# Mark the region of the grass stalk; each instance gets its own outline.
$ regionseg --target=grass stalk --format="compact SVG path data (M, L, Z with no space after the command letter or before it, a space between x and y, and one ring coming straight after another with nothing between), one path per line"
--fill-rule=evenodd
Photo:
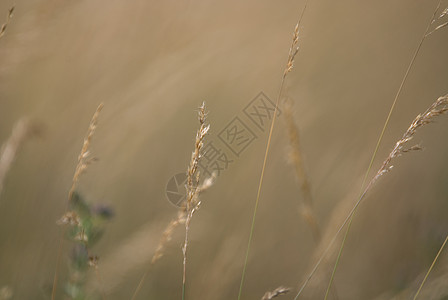
M388 126L389 122L398 100L412 68L423 44L425 40L430 33L429 32L431 26L435 20L437 12L441 5L442 0L439 0L438 4L432 16L431 20L428 24L426 29L416 49L398 89L384 124L373 153L368 167L363 179L363 181L360 189L362 192L367 178L370 173L371 169L380 145L384 136L385 131ZM325 295L324 300L327 300L328 294L334 280L334 278L345 244L348 234L350 231L354 215L354 213L349 222L336 259L332 272L329 283L327 287Z
M447 235L443 243L433 261L425 276L418 289L414 297L413 296L413 300L416 300L420 293L428 277L436 263L448 240L448 235Z
M151 266L163 256L166 245L172 238L173 233L175 228L179 225L185 222L185 211L180 211L177 218L171 221L168 225L164 231L154 254L151 260L150 265L146 270L142 276L136 289L131 299L134 300L141 289L146 278L149 272Z
M278 112L278 108L282 94L285 81L287 74L293 69L295 56L297 55L299 48L298 41L299 43L299 28L305 12L308 2L307 0L303 9L298 22L295 27L293 34L293 37L285 69L283 73L278 93L274 112L269 132L263 163L260 176L255 205L253 212L250 231L249 236L243 267L240 284L238 295L238 300L241 299L244 282L248 261L253 234L255 226L255 222L263 183L264 175L272 137L273 130Z
M424 112L416 117L403 135L401 139L396 142L395 146L383 163L375 175L370 181L356 202L343 222L339 227L337 231L321 255L302 285L294 299L297 300L329 251L335 242L337 238L343 229L349 222L358 207L363 201L366 195L377 181L385 174L393 169L392 161L399 156L406 153L422 149L418 144L405 149L406 144L411 140L412 140L416 132L419 128L432 122L434 118L448 112L448 94L438 98L425 112Z

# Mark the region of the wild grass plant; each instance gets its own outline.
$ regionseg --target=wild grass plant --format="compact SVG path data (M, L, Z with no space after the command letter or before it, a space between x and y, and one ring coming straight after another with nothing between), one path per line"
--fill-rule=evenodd
M438 30L447 26L447 22L440 24L431 30L431 26L439 20L445 17L447 8L437 15L440 10L442 1L439 1L433 15L413 56L400 85L389 112L379 138L363 182L361 188L363 190L358 200L321 255L312 270L303 283L294 299L298 299L304 289L330 250L343 228L348 224L336 261L324 298L327 299L334 279L334 277L348 233L352 224L353 216L359 205L363 201L365 196L377 180L392 169L391 163L393 159L405 153L422 149L418 144L405 149L405 144L411 140L418 128L427 124L431 123L434 117L444 114L448 111L447 100L448 94L437 99L424 113L417 116L403 136L396 144L392 151L383 163L378 171L364 189L364 186L365 182L374 161L383 136L388 125L398 99L400 96L409 74L421 48L426 38ZM319 241L320 237L316 219L312 211L309 183L304 170L300 148L298 131L291 116L291 107L286 106L286 120L288 133L290 142L293 148L292 157L293 164L296 170L296 174L299 179L305 202L303 210L305 212L304 216L312 230L315 240ZM270 145L270 140L275 122L276 110L271 125L271 129L269 134L256 201L252 225L250 232L248 249L247 251L240 288L239 299L241 298L242 289L248 257L260 195L266 163ZM292 70L294 64L294 60L299 50L298 44L299 36L298 28L302 19L308 3L306 3L301 15L299 21L294 30L292 44L290 48L287 66L283 74L279 95L276 102L278 107L282 95L284 82L287 74ZM416 299L420 291L446 243L447 239L445 239L431 266L414 298Z
M361 193L358 199L362 199L368 187L363 191L364 186L368 177L377 153L388 125L393 112L404 87L408 77L420 51L422 46L429 35L442 28L446 26L446 23L437 26L431 30L431 26L441 19L446 15L446 9L439 15L436 14L440 11L442 1L439 1L435 9L431 19L417 47L406 71L401 82L391 106L383 127L378 139L377 143L362 183L361 186ZM330 280L325 295L325 300L328 297L341 256L345 243L348 234L350 230L353 218L353 215L352 215L349 222L338 253ZM373 180L371 181L375 180L376 175Z
M383 162L381 166L373 178L369 182L344 221L337 231L325 250L300 288L295 298L298 299L300 295L315 272L320 265L325 256L330 250L337 238L337 236L350 221L355 211L362 202L367 194L380 177L391 171L393 167L392 162L398 157L406 153L415 151L422 150L421 145L415 145L406 147L408 142L412 140L416 132L419 128L428 124L432 123L434 118L448 112L448 94L439 98L424 112L416 117L403 135L401 139L396 142L395 146L388 156ZM445 246L444 242L441 249Z
M200 194L213 184L218 175L206 176L200 172L200 163L206 154L204 146L209 138L213 139L207 120L207 111L204 102L198 109L199 128L194 137L194 146L186 172L185 200L169 222L164 218L153 220L161 208L153 209L154 199L159 199L162 192L136 209L142 211L151 207L146 225L134 235L130 234L130 229L118 226L106 231L106 225L114 214L109 206L98 204L92 192L81 192L79 180L96 158L92 156L90 146L97 127L102 104L97 109L91 120L75 169L69 190L64 213L57 222L60 232L55 260L56 268L52 271L51 299L102 299L129 298L134 300L148 298L153 299L229 299L309 299L301 293L307 288L319 290L311 298L351 299L347 284L334 283L335 276L341 274L341 282L345 273L337 268L351 257L341 259L350 226L357 229L353 216L375 187L381 189L380 179L396 168L400 169L398 158L423 149L420 143L413 144L418 131L448 112L448 95L441 96L422 113L417 116L394 146L373 177L367 181L384 136L400 98L405 102L406 84L420 58L419 54L429 38L446 29L447 10L439 3L406 71L389 111L365 176L361 194L343 215L343 221L333 223L322 211L322 195L317 192L322 183L315 179L316 162L307 160L307 128L300 128L302 120L296 117L294 109L303 108L294 93L286 88L287 82L295 86L293 71L304 76L300 67L299 49L314 37L308 36L302 41L303 21L308 4L307 0L295 27L286 63L281 72L281 80L269 129L266 133L267 141L262 162L256 164L261 170L253 209L250 213L250 227L236 225L242 236L247 233L248 237L246 249L240 240L223 234L221 220L207 205L202 213L196 214L202 204L221 203L224 216L229 223L236 223L237 218L248 218L248 212L243 210L241 203L252 203L249 191L239 202L226 196L229 190L238 189L237 185L249 189L249 182L234 182L231 188L211 192L211 201ZM288 148L291 173L283 181L295 179L294 192L287 196L295 200L287 203L300 207L296 216L308 226L305 230L315 244L309 247L312 253L305 259L312 267L309 273L303 266L295 266L298 260L294 257L309 253L292 250L288 259L271 250L264 261L250 259L261 257L253 254L264 253L256 239L262 238L271 245L278 243L265 230L266 219L263 212L266 185L275 183L280 187L285 183L271 176L268 162L274 159L270 147ZM444 299L443 288L439 287L446 278L443 255L448 236L434 254L426 270L419 270L417 278L399 291L385 291L383 298L388 299L400 294L423 300L440 293L437 299ZM3 183L23 142L33 135L31 127L18 124L9 139L5 143L0 154L0 198ZM156 181L164 175L170 159L165 157L166 148L163 156L156 152L147 155L165 161L165 166L154 171L157 175L145 177L145 182ZM286 143L277 143L275 125L277 118L283 118ZM109 255L97 255L97 243L104 238L113 248ZM208 244L201 232L207 230L222 241L214 249ZM289 276L263 271L262 267L278 260L279 267ZM316 278L318 269L327 274L316 287L307 284ZM296 271L292 276L281 262L289 259ZM219 289L207 283L207 277L213 278L224 285ZM0 32L1 39L12 16L12 8ZM118 209L118 215L133 208L129 203ZM282 193L278 192L277 206L285 206ZM91 182L86 182L91 188L98 180L89 172ZM104 163L113 169L117 159L113 158ZM122 143L121 152L132 144L127 140ZM185 229L181 238L175 234L182 225ZM112 191L127 183L116 181L120 184L111 185ZM135 248L143 248L142 242L148 251L139 254ZM279 242L275 249L281 251L286 245ZM125 237L121 243L115 240L120 233ZM169 286L162 292L155 291L161 285ZM294 285L303 275L305 279L298 287ZM129 188L129 197L121 201L132 201L132 192ZM210 252L216 252L216 256L207 256L206 246ZM10 297L9 287L5 287L4 294ZM2 282L0 282L0 300L3 294ZM111 126L110 119L105 119L106 127ZM188 152L176 147L176 153ZM139 161L138 168L148 168ZM106 273L101 267L104 257ZM185 128L181 128L182 135L187 135ZM308 243L301 236L299 243ZM139 125L137 130L146 130ZM330 217L337 211L329 212Z
M182 299L185 299L187 271L187 251L189 240L189 235L190 225L193 215L197 212L201 205L199 197L200 194L210 188L214 181L216 175L212 174L212 176L205 179L201 182L201 174L199 170L199 163L204 154L203 148L205 138L210 128L206 123L207 110L206 112L205 102L203 102L198 111L198 118L200 126L196 134L194 149L192 153L190 163L186 173L187 174L186 189L186 196L179 210L177 218L171 221L164 231L161 239L151 260L151 265L161 258L167 243L171 240L174 229L181 224L185 224L185 239L182 247L183 261L182 284ZM142 277L131 299L135 299L148 273L148 269Z
M61 230L56 266L53 283L51 298L56 299L58 283L59 267L62 258L63 244L63 236L65 235L68 240L72 242L73 246L71 250L68 279L64 285L64 292L67 298L75 300L88 299L94 299L96 296L89 295L85 288L87 281L87 274L90 268L94 269L97 279L101 283L101 277L98 268L99 257L92 253L92 248L101 238L104 233L104 225L113 215L112 209L108 206L89 203L77 190L77 186L80 179L81 175L85 173L89 165L96 161L96 158L92 156L90 149L91 142L97 127L99 115L103 107L102 102L97 108L92 118L80 152L66 203L66 211L63 215L57 222L58 225L64 226L68 226L67 231ZM105 296L100 289L101 298L105 300Z

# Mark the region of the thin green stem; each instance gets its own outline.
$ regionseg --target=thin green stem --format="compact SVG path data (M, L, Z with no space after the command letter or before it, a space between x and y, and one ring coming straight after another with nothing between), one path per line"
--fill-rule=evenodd
M242 273L238 295L238 300L242 299L241 298L244 282L248 261L250 250L252 240L255 226L255 222L260 198L267 161L268 156L274 127L276 119L278 112L278 108L280 101L285 81L287 74L286 70L283 74L280 86L278 93L274 112L271 124L263 162L257 193L252 219L251 225L247 247L245 257ZM296 27L300 27L301 22L303 18L308 2L307 0L303 9Z
M297 294L293 300L297 300L311 279L314 275L320 265L334 244L337 238L342 230L352 217L354 213L363 200L365 196L370 189L373 184L374 184L375 180L371 180L364 191L361 196L355 204L344 221L340 226L327 246L321 255L311 271L306 278L304 282L301 286Z
M185 298L185 282L183 282L182 287L182 300L186 299Z
M52 292L51 296L51 300L54 300L56 295L56 290L58 279L58 271L61 258L62 254L63 236L63 231L61 230L59 239L57 256L56 265L53 280Z
M442 0L439 0L439 2L423 35L418 45L410 62L396 94L393 102L379 137L374 151L367 170L364 177L361 187L361 191L363 190L366 180L369 174L371 169L380 145L384 136L385 131L388 126L390 119L395 108L396 104L406 82L412 68L423 44L427 36L427 34L434 19L438 10L439 10ZM341 255L345 246L346 239L350 230L354 214L353 214L348 225L340 248L338 254L332 273L326 292L324 300L326 300L330 289L333 282L336 271L340 261Z
M273 120L272 121L268 138L266 149L263 163L259 182L257 194L255 205L253 213L251 226L248 243L246 251L244 264L242 274L238 296L238 300L242 299L241 298L245 275L247 267L248 260L252 238L254 233L255 223L261 191L265 171L266 167L267 159L269 152L272 134L277 113L278 113L278 108L279 102L284 84L284 82L286 75L284 75L282 79L281 85L279 91L274 112Z
M428 277L437 261L446 244L448 240L448 235L447 235L444 242L440 248L432 263L423 280L419 287L419 288L414 297L413 300L416 300L419 295L421 290L425 283Z
M138 285L131 299L132 300L134 300L136 297L141 288L146 277L149 271L149 269L147 269L140 280Z
M335 264L335 268L333 268L329 284L328 284L325 295L324 300L327 300L329 293L330 290L334 281L335 271L336 273L336 267L339 263L341 256L343 248L342 246L339 250L337 258ZM347 229L344 235L344 237L342 243L343 244L345 244L346 239L348 235L353 219L353 215L352 215L347 226Z

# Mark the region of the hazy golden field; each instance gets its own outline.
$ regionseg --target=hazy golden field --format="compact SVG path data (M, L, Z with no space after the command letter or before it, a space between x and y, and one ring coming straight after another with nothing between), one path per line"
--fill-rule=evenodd
M286 62L292 33L306 1L195 1L93 0L86 1L16 0L14 14L0 42L0 145L7 140L17 120L26 117L43 128L39 137L27 139L5 178L0 196L0 300L11 290L13 299L51 299L61 228L55 223L64 213L78 157L89 122L99 103L105 103L91 145L92 156L99 158L80 179L77 190L91 203L107 204L116 212L100 241L90 250L99 257L100 284L94 270L89 270L86 290L90 299L98 299L98 291L103 289L106 299L130 299L146 269L150 270L136 299L182 299L182 245L186 228L178 226L161 259L149 265L166 225L177 216L178 209L167 200L165 192L168 179L188 168L197 128L197 107L205 100L210 128L206 141L220 143L219 134L236 117L250 124L243 110L261 91L275 102ZM358 198L363 178L394 97L438 1L399 1L310 0L298 33L300 49L285 83L284 95L292 98L295 121L299 129L301 149L310 183L314 209L325 236L318 248L299 210L302 194L288 159L289 141L283 113L279 116L273 132L241 299L260 299L264 293L281 285L293 288L290 293L278 299L292 299L320 253ZM418 132L412 142L421 144L425 150L405 155L394 162L394 170L380 178L357 211L335 278L338 299L409 299L413 296L448 232L448 116L442 116ZM191 222L185 299L237 299L269 128L269 122L261 128L248 124L257 137L238 155L228 152L233 162L221 173L213 187L201 196L202 205ZM448 28L442 28L425 39L398 100L372 168L371 178L417 114L423 111L440 96L448 94ZM443 251L419 299L448 299L448 255ZM300 299L323 299L337 248L320 267ZM64 294L73 243L64 240L55 299L69 299ZM0 25L14 1L2 0L0 4ZM443 0L437 17L448 4ZM434 26L448 21L447 15Z

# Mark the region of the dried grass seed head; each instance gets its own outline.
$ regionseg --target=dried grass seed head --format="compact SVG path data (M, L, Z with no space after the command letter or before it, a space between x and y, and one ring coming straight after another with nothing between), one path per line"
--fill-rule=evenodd
M292 69L293 69L295 56L298 52L299 48L299 23L297 23L294 29L293 34L292 41L289 52L288 60L284 74L285 77Z
M91 119L89 127L87 131L86 137L84 138L83 145L80 152L78 156L78 161L73 177L72 182L72 186L69 192L69 201L75 189L76 184L79 180L80 176L84 173L89 165L97 159L93 158L89 158L90 154L89 147L94 134L97 127L99 115L105 104L100 103Z
M421 127L430 123L432 123L434 118L448 112L448 93L447 95L440 97L423 113L418 115L413 121L400 140L396 142L395 146L386 159L383 163L377 174L373 179L376 180L385 173L391 170L393 166L391 164L392 160L397 157L404 153L412 151L420 150L423 148L419 145L415 145L405 149L405 145L412 140L417 130Z
M199 108L198 114L198 118L200 126L196 134L194 151L192 153L190 164L187 170L187 181L186 188L187 192L186 207L189 211L193 206L197 206L198 202L199 185L200 177L200 173L198 169L199 162L202 157L202 151L205 137L210 129L210 125L206 125L206 117L207 115L204 101Z
M271 292L271 291L266 292L264 296L263 296L261 300L271 300L279 296L287 294L290 290L290 288L288 288L280 286L278 288Z
M56 223L59 225L64 225L79 226L81 222L80 219L80 218L76 212L72 211L67 211Z

